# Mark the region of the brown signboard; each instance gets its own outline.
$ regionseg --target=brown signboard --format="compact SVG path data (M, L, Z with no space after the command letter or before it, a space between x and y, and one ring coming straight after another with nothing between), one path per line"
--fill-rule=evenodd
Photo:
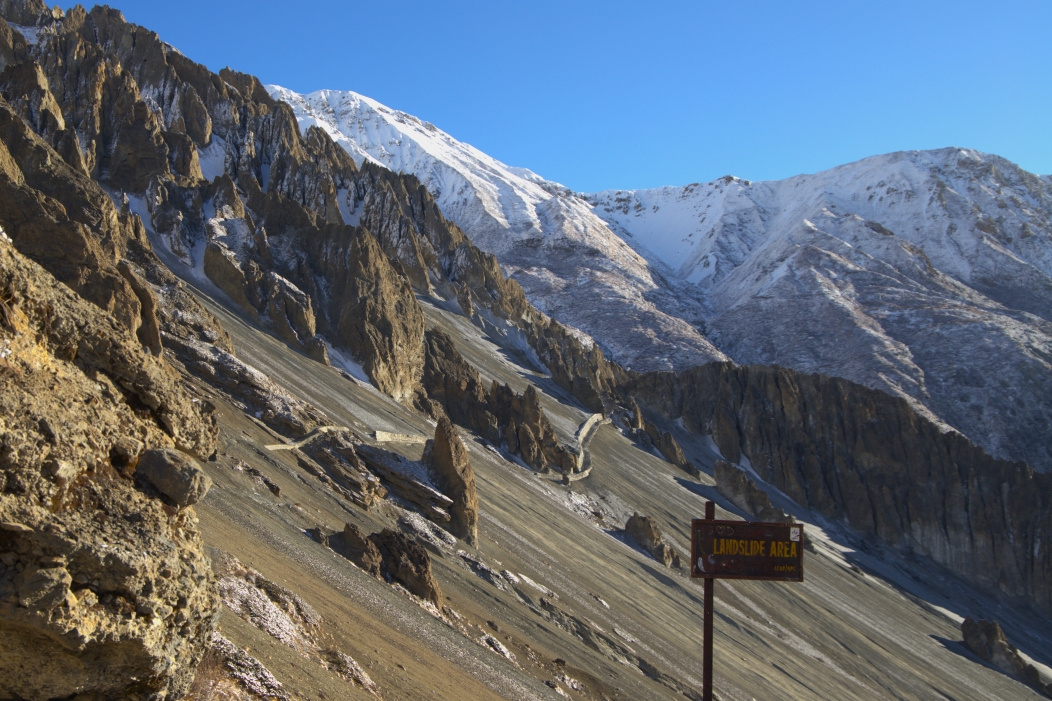
M694 519L692 523L692 561L691 576L697 578L712 578L803 582L803 554L804 536L802 524L726 521Z

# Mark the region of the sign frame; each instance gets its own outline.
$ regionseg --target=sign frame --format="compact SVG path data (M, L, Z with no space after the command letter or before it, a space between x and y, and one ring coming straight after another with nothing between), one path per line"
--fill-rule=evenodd
M693 519L691 523L691 579L721 579L790 582L802 582L804 578L803 554L805 541L804 523L760 522L724 520ZM710 538L723 540L722 545L735 547L735 552L726 554L708 552L718 548L703 548L702 543ZM794 545L796 554L792 556L770 556L772 543L789 543ZM758 550L762 555L738 554L738 542ZM716 569L705 571L699 567L699 558L705 556ZM738 564L750 566L751 571L733 571L733 567ZM786 574L779 574L775 568L793 567ZM767 570L758 574L759 569Z

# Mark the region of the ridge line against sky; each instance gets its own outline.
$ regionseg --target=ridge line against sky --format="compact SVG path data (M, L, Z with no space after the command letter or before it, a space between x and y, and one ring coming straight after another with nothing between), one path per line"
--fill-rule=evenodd
M644 188L711 180L729 173L753 180L773 180L821 170L886 152L959 146L1000 155L1037 174L1052 174L1052 52L1047 51L1047 37L1052 35L1052 2L977 2L793 3L609 2L535 3L377 1L340 3L221 0L158 3L153 0L112 0L129 20L151 29L190 58L216 70L227 66L302 93L323 89L351 90L428 121L510 166L524 167L578 191Z

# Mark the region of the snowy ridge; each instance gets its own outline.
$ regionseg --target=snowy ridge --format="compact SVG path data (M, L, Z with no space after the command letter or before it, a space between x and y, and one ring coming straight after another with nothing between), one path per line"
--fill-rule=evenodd
M635 370L683 369L712 360L781 365L803 371L836 375L901 396L935 421L960 431L998 457L1023 459L1042 471L1052 465L1052 277L1052 177L1033 175L998 157L958 148L877 156L819 173L770 182L752 182L731 176L687 186L577 194L526 169L507 166L428 123L351 92L322 91L304 96L270 85L270 94L293 105L302 128L317 124L355 158L416 175L433 194L443 211L483 249L496 254L538 309L593 337L610 357Z
M753 183L729 176L710 183L636 191L608 191L587 196L597 213L655 266L664 265L685 292L705 301L708 338L739 363L780 364L809 372L837 375L904 397L924 412L959 430L1000 457L1024 459L1040 469L1052 469L1052 457L1047 448L1052 368L1052 195L1048 179L1034 176L1001 158L966 149L951 148L935 151L894 153L783 181Z
M813 175L803 175L781 181L754 183L729 176L710 183L635 191L608 191L586 196L604 220L631 235L633 245L677 270L678 277L710 287L740 262L740 255L774 232L781 232L826 208L850 212L881 225L905 241L922 246L937 268L968 284L986 254L1038 269L1044 276L1052 273L1052 247L1033 228L1048 228L1048 180L1028 174L1004 159L970 150L950 148L937 151L897 153L869 158ZM731 239L737 239L736 250L727 248Z
M725 357L683 316L698 316L695 302L668 304L669 289L647 261L615 234L585 199L527 169L511 167L454 138L429 123L352 92L320 91L303 96L277 86L266 86L271 95L292 105L302 130L318 125L349 153L359 166L368 161L417 176L435 198L445 216L462 228L479 247L498 256L507 273L520 282L531 302L544 312L596 339L606 352L628 366L643 370L685 367Z
M324 90L306 95L299 95L278 86L266 86L272 97L289 103L295 110L302 130L314 125L323 129L352 156L358 165L371 161L396 171L415 174L428 189L447 217L473 232L477 245L503 246L512 238L530 238L544 233L537 206L553 197L546 187L567 190L542 179L526 169L510 168L471 146L459 142L433 125L406 113L388 108L376 101L356 93Z

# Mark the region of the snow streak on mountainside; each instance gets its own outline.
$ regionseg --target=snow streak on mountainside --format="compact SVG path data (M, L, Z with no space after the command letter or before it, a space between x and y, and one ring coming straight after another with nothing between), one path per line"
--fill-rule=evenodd
M1052 381L1052 191L1047 178L1039 178L998 157L959 148L878 156L821 173L756 184L728 176L711 183L637 191L611 191L588 196L597 213L654 265L667 265L671 275L706 304L708 337L739 363L774 364L840 376L909 398L999 456L1024 459L1043 471L1052 467L1049 449Z
M522 285L530 301L542 311L598 340L606 352L624 365L640 370L684 368L713 360L727 359L696 329L702 309L693 299L680 300L648 263L591 211L591 205L564 187L544 180L527 169L509 167L427 123L353 92L322 91L303 96L277 86L266 87L273 97L292 104L302 129L319 125L360 164L369 159L393 170L415 174L433 195L444 215L460 226L480 248L497 255L508 273Z
M892 154L785 181L755 183L728 176L708 184L578 195L525 169L509 167L420 120L351 92L323 91L304 96L271 85L269 92L293 106L303 129L317 123L360 162L368 159L421 178L443 210L482 248L496 254L538 308L594 337L614 359L635 370L680 369L728 356L737 362L772 364L844 377L904 397L925 414L962 432L998 457L1024 459L1042 471L1052 467L1052 181L1029 174L1001 158L960 149Z

